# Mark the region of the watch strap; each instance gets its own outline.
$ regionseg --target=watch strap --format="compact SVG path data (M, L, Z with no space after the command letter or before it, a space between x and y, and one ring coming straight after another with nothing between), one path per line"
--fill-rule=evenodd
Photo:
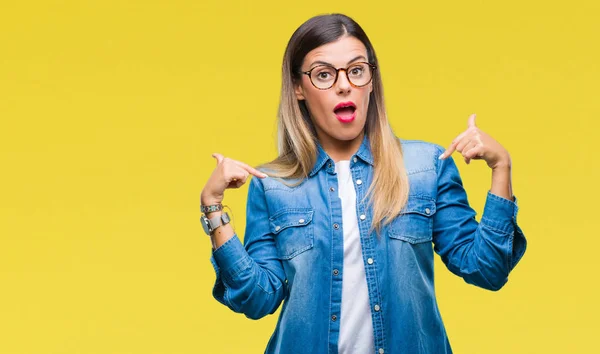
M222 225L228 224L230 221L229 214L226 212L222 213L224 214L213 216L215 217L207 218L205 219L208 220L209 231L209 235L217 228Z
M213 230L220 226L221 226L222 222L221 219L221 215L217 215L208 219L210 224L210 228Z

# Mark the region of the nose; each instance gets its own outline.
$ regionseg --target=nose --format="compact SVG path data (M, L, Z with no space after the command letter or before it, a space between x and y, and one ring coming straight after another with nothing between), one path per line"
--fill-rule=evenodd
M336 84L336 91L341 94L347 93L351 91L352 86L348 80L345 70L341 70L339 71L338 72L338 76Z

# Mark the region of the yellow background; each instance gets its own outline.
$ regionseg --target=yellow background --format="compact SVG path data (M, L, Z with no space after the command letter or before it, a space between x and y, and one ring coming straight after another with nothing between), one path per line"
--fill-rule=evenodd
M520 202L519 222L529 241L527 252L501 292L491 292L468 285L445 269L436 255L436 290L444 321L455 353L598 353L599 308L598 261L598 157L600 4L596 1L386 1L345 1L325 6L324 1L1 1L0 19L0 353L263 353L280 312L255 322L229 310L211 297L215 276L209 260L211 244L199 225L199 194L215 166L212 151L255 165L276 157L275 122L280 86L280 69L284 48L293 31L311 15L341 11L355 18L369 34L379 57L390 119L398 136L446 144L466 128L468 116L475 111L479 127L500 141L513 156L513 188ZM472 206L481 213L491 173L482 160L467 165L455 154ZM226 192L226 202L233 210L234 226L242 235L245 225L246 186Z

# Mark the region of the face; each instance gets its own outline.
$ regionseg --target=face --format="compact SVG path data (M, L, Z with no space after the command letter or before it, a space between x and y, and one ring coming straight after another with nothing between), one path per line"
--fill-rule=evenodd
M352 146L357 148L362 140L369 101L369 95L372 90L372 81L361 87L355 87L349 82L344 70L339 72L337 80L331 88L324 90L316 88L311 82L309 76L303 74L300 82L295 85L295 92L298 100L305 100L308 109L317 132L318 138L323 147L328 147L332 148ZM354 83L359 82L352 77L358 77L360 70L352 70L353 64L361 62L368 62L366 48L362 42L355 37L345 36L338 40L313 49L305 57L301 69L307 71L325 63L337 68L349 68L349 74ZM326 82L331 76L331 70L321 71L326 67L317 67L313 73L313 81L320 80Z

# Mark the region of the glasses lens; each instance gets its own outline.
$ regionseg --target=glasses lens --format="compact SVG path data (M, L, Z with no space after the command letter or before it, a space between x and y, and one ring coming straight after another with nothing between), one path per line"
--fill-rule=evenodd
M314 68L311 72L310 78L312 82L317 88L324 89L331 87L335 81L336 77L336 70L332 67L322 65L324 66L318 66Z
M366 63L357 63L350 66L347 70L347 74L350 81L353 85L358 86L363 86L369 83L371 79L372 75L371 67Z

